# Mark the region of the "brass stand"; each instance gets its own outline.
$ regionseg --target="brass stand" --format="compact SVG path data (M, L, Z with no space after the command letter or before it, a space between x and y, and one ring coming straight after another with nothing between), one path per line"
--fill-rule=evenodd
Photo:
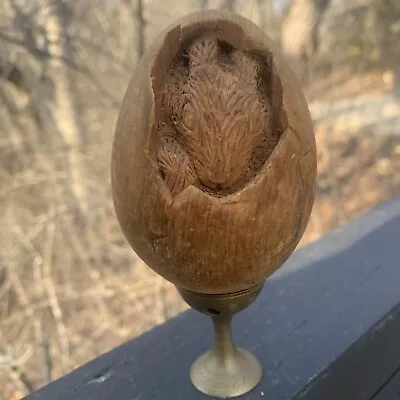
M214 328L214 347L202 355L194 362L190 370L190 377L193 384L196 388L207 395L221 398L234 397L242 395L252 390L260 381L263 373L261 364L252 354L234 345L232 338L231 322L234 314L244 309L254 301L260 292L263 285L238 293L222 295L208 295L191 292L180 288L177 289L185 301L193 308L212 317Z

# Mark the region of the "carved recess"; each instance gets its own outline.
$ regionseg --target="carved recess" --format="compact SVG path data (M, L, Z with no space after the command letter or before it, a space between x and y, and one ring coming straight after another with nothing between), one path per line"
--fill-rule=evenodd
M193 185L210 194L219 197L234 193L241 189L255 176L272 152L284 130L284 116L282 108L282 86L272 64L271 53L266 57L237 50L227 43L216 38L211 33L204 33L182 45L179 54L174 58L163 82L156 105L158 112L156 157L160 174L165 181L172 195L176 195L188 186Z

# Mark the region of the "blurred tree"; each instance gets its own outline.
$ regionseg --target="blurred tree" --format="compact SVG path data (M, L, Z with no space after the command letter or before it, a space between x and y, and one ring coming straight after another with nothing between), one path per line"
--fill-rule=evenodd
M236 1L234 0L224 0L221 5L221 9L223 10L234 11L235 9L235 5Z
M398 0L376 0L370 2L366 18L366 27L367 35L371 41L378 58L385 59L388 57L393 58L395 52L397 56L400 48L400 4Z
M383 67L396 68L399 64L400 44L400 3L396 0L331 0L331 4L323 16L318 33L319 41L323 41L324 44L321 49L319 62L331 63L331 66L348 64L359 71L374 64Z
M69 175L72 198L71 200L84 215L87 211L87 195L83 182L86 180L82 178L83 170L80 155L81 148L83 141L81 128L78 123L75 106L74 96L71 85L71 79L69 71L64 60L69 60L73 55L70 47L71 43L68 39L69 36L68 31L71 19L70 18L71 11L66 2L60 0L54 4L51 11L44 18L43 28L48 46L48 52L49 56L45 65L48 74L52 77L53 101L50 107L50 114L57 129L67 150L67 168Z
M310 61L318 51L319 44L317 32L324 12L329 4L329 0L293 0L289 7L287 15L282 23L281 34L281 42L284 53L290 58L301 62L308 70Z
M397 0L376 0L371 2L367 20L367 31L371 39L377 57L382 65L385 65L391 69L394 77L393 88L395 96L400 99L400 2Z

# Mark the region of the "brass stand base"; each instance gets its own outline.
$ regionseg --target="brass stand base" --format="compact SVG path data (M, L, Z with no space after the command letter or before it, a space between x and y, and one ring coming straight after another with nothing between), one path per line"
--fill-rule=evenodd
M250 353L237 347L235 357L226 365L221 365L214 350L210 350L198 358L193 364L190 370L190 377L193 384L197 389L207 395L222 398L240 396L254 389L262 378L263 372L262 367L258 360Z
M256 298L260 292L263 284L245 291L231 294L209 295L191 292L178 287L179 295L193 308L212 317L214 329L214 345L212 349L201 356L194 362L190 370L190 377L193 384L198 390L210 396L224 398L240 396L252 390L261 380L263 373L262 367L258 360L250 353L235 346L232 339L231 322L233 315L250 305Z

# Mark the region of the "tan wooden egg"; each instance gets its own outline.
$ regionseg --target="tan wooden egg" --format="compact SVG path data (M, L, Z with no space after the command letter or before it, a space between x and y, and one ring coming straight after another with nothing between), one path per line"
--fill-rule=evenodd
M316 151L312 120L305 99L297 82L276 46L256 25L244 18L227 12L203 11L189 15L170 26L153 42L137 66L124 97L115 134L112 158L112 186L114 203L118 219L125 236L138 256L157 273L181 288L203 294L218 294L238 292L259 285L286 260L301 239L309 219L314 199L316 172Z

